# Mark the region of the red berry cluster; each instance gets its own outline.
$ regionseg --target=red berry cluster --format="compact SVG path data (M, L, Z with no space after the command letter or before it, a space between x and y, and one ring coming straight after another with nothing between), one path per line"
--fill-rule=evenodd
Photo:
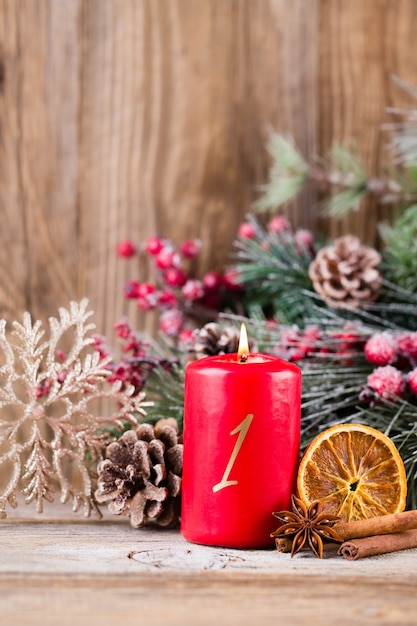
M276 215L269 222L267 226L268 233L277 235L286 239L290 238L291 242L296 250L306 250L312 255L314 251L314 235L310 230L302 229L298 229L293 233L289 222L284 216ZM243 239L255 239L264 237L264 233L259 233L255 223L249 222L243 222L239 227L238 232L238 236ZM269 244L267 240L262 243L268 248Z
M66 379L69 371L62 370L57 373L55 381L50 378L46 378L43 380L36 386L35 393L36 398L40 399L40 398L48 396L52 388L53 382L58 382L61 386ZM58 361L65 362L67 358L67 354L62 350L58 349L55 354ZM93 335L93 344L95 347L95 338Z
M367 342L364 349L365 356L369 362L379 366L368 377L367 384L369 389L385 399L394 395L402 397L407 388L407 383L411 392L417 395L417 332L396 333L385 331L373 335Z
M201 241L197 239L187 239L177 248L172 241L161 237L149 237L144 246L144 251L151 261L156 281L141 283L135 280L129 280L124 287L124 294L126 298L136 300L138 307L142 310L146 311L158 309L160 313L160 330L169 337L178 337L187 326L192 316L193 307L197 304L208 309L216 311L220 310L224 290L232 291L239 288L236 273L232 271L226 272L222 275L212 271L205 274L201 280L192 276L190 262L199 255L201 248ZM131 241L124 241L118 244L118 255L129 259L137 253L137 249Z
M134 386L134 391L133 395L137 395L144 387L149 376L156 367L161 366L167 369L173 364L167 360L154 357L151 353L150 343L133 330L126 319L122 319L114 325L116 334L122 341L122 349L123 355L119 362L112 361L109 366L112 372L109 378L110 383L121 381L123 390L128 386ZM97 346L99 350L107 351L103 342L102 346Z
M341 357L346 357L344 364L350 364L351 357L360 353L363 349L364 342L363 338L353 325L346 324L345 328L341 332L335 333L328 333L316 326L310 325L301 330L296 326L285 328L281 331L280 338L280 344L275 351L280 356L290 361L300 361L307 357L324 358L337 355Z

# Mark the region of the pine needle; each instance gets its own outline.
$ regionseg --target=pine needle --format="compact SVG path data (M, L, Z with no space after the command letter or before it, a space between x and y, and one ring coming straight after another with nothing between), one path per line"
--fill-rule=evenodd
M254 204L254 209L259 212L263 212L271 209L275 209L290 200L297 195L304 185L307 180L308 172L308 165L290 137L286 137L271 131L268 144L267 149L273 160L273 164L270 170L270 182L259 189L264 193Z

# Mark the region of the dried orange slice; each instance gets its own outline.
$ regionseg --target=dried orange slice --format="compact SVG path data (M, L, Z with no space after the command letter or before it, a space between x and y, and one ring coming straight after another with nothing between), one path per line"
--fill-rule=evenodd
M343 522L367 518L385 514L401 512L405 509L407 488L406 475L403 462L395 445L390 438L379 431L370 427L358 424L342 424L330 428L319 434L311 443L305 452L300 464L297 479L297 488L299 497L308 507L314 500L321 500L323 511L339 516Z

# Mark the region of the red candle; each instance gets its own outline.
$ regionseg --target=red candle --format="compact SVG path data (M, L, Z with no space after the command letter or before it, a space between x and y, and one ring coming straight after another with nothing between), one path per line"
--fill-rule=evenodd
M255 548L274 546L270 533L276 529L276 520L271 513L291 508L290 497L293 492L298 464L300 436L301 372L297 366L276 357L262 354L249 354L244 347L239 353L205 358L190 364L186 369L184 419L184 445L181 531L185 539L201 544L241 548Z

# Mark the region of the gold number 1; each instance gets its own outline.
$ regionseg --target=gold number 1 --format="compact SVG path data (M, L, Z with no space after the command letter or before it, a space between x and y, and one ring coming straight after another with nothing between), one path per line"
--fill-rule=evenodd
M253 419L253 414L248 414L244 420L233 430L231 431L230 435L239 434L228 463L223 476L220 482L213 486L212 491L216 492L224 488L238 484L238 480L228 480L231 471L250 426Z

